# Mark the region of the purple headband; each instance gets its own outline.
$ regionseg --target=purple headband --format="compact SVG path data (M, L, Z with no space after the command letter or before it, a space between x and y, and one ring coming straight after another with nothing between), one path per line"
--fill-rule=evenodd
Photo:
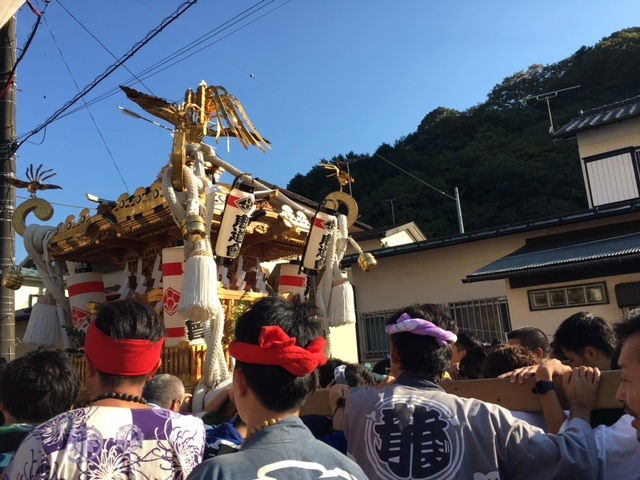
M457 341L457 336L453 333L437 326L428 320L411 318L408 313L403 313L394 324L387 325L385 329L388 335L403 332L409 332L414 334L433 337L440 346L445 346L449 343L453 343Z

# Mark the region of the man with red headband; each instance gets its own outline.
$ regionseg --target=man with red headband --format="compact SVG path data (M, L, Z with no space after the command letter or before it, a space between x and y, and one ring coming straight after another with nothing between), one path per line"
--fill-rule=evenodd
M92 397L89 406L61 414L35 428L18 449L7 477L11 479L50 478L78 479L83 478L107 479L128 478L153 479L185 478L202 459L204 447L204 426L199 418L149 407L141 396L145 382L151 378L160 365L165 333L163 322L149 305L130 300L121 300L104 305L87 332L85 345L86 363L86 386Z
M279 297L268 297L256 303L236 321L235 341L230 344L230 353L236 360L233 383L234 400L239 414L247 425L248 431L244 445L237 453L216 457L201 463L190 476L190 480L275 478L279 480L296 479L367 479L358 465L336 450L317 440L297 416L308 395L315 391L318 379L316 369L327 362L325 354L326 342L318 310L311 304L289 302Z
M342 384L333 387L330 398L343 398L334 419L344 415L343 425L348 444L348 452L371 478L382 479L408 478L415 479L555 479L596 479L598 465L594 438L589 422L590 412L595 404L600 371L587 368L575 369L564 378L564 389L571 408L572 419L562 435L548 435L542 430L517 419L506 409L474 399L466 399L445 393L437 383L449 366L452 353L450 345L456 341L456 323L436 304L416 304L394 313L387 321L386 332L391 336L391 375L397 379L384 389L350 389Z

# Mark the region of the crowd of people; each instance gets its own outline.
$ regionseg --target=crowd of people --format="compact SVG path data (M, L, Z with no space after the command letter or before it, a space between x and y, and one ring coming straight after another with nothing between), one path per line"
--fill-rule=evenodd
M324 478L359 479L601 479L638 478L640 459L640 309L632 310L616 325L582 311L561 322L550 343L543 331L529 326L509 332L507 344L483 342L468 332L459 332L454 320L437 304L414 304L392 314L385 323L391 349L387 358L372 368L327 357L326 323L314 305L267 296L239 316L229 351L235 362L232 387L221 391L202 414L189 413L189 398L179 377L158 373L165 334L162 321L150 306L133 300L114 301L102 307L87 331L85 347L86 373L84 381L91 400L80 406L77 401L82 381L65 352L43 348L0 366L0 411L5 418L0 430L0 471L5 479L309 479ZM440 385L448 379L497 378L520 384L534 376L543 413L513 412L497 405L446 393ZM617 395L621 410L595 410L601 371L620 368L621 380ZM318 387L328 388L332 415L300 415L301 406ZM560 381L569 407L565 411L554 387Z

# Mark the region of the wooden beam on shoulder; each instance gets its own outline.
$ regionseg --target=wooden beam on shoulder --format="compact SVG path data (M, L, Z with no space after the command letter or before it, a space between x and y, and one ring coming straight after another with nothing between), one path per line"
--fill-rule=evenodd
M443 389L448 393L467 398L475 398L490 403L496 404L513 411L532 412L541 411L540 396L531 392L536 383L534 378L531 378L523 384L511 384L508 379L493 379L446 381L439 382ZM596 409L613 409L622 408L622 403L614 399L620 382L620 371L608 371L602 373L599 389ZM309 397L301 410L301 415L314 414L330 416L332 414L329 403L328 389L319 389ZM556 377L555 381L558 395L565 409L569 409L563 392L561 377Z

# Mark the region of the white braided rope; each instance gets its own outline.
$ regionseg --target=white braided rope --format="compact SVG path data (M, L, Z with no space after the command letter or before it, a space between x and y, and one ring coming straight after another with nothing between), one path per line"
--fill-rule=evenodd
M329 307L331 300L331 293L334 280L342 278L340 268L340 262L344 256L347 246L348 231L347 218L344 214L337 214L337 227L332 236L327 249L327 257L325 267L325 272L320 280L316 294L316 304L325 318L329 311Z
M200 152L196 152L195 173L188 167L183 165L183 178L186 192L175 192L172 182L172 168L165 169L162 181L163 191L176 224L181 227L183 222L187 215L202 215L205 227L205 240L198 242L185 242L185 261L196 251L201 251L211 252L210 233L214 213L215 191L212 187L212 183L206 176L204 172L204 155ZM207 351L204 364L203 377L194 390L191 409L195 412L202 411L205 405L205 396L208 390L215 386L215 389L226 387L231 380L231 373L228 368L222 346L222 341L224 333L224 310L219 301L214 304L215 311L208 318L203 321L204 337L207 347ZM204 205L200 203L200 191L205 194Z
M71 326L71 310L69 301L65 294L64 282L62 272L62 264L58 265L57 261L54 266L49 257L48 248L48 243L50 239L56 232L56 228L47 226L37 225L30 225L26 227L23 237L24 241L25 249L36 265L36 267L46 289L54 298L56 302L56 311L58 322L61 327L67 327ZM65 328L61 328L62 334L63 344L65 348L71 348L72 345Z

